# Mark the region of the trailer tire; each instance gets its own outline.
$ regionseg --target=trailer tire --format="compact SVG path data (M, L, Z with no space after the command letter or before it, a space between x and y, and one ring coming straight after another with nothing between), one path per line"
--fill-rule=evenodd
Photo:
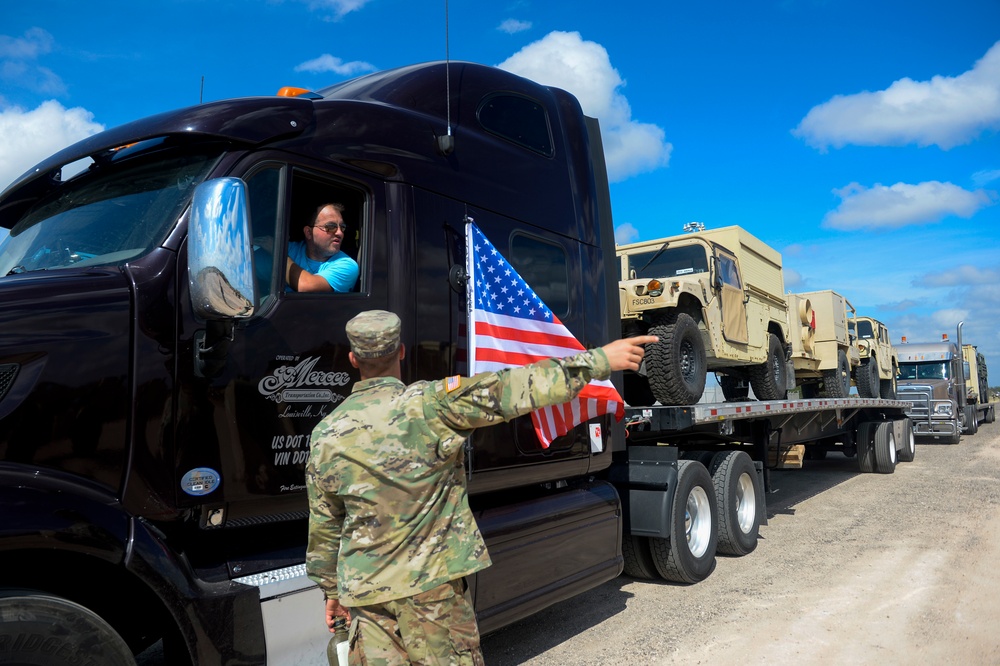
M915 457L915 438L910 419L903 419L903 446L898 453L900 462L912 462Z
M855 445L856 447L858 466L861 473L871 473L875 471L874 449L873 442L875 430L880 422L864 422L858 425Z
M883 474L889 474L894 472L897 462L897 454L893 429L893 425L891 421L878 422L875 428L873 446L875 465L875 472Z
M768 333L768 349L767 360L762 364L749 367L751 386L757 399L764 401L785 399L787 392L787 367L785 361L784 351L780 340L775 334Z
M989 424L995 422L995 415L994 406L990 405L987 410L984 419L984 423Z
M758 499L763 497L758 476L752 460L744 451L724 451L714 455L709 469L713 482L717 504L718 528L717 552L728 555L743 556L753 551L757 545L760 522Z
M698 402L704 392L707 369L706 353L701 334L693 318L685 313L679 313L664 325L650 327L648 334L658 336L659 342L646 345L645 359L649 384L653 394L661 405L692 405Z
M748 399L750 386L746 380L728 375L718 375L718 381L725 400L730 402L737 401L744 401Z
M822 371L823 379L823 388L821 389L820 396L828 398L844 398L848 397L850 388L850 365L844 350L838 350L838 356L837 367L832 370L826 370Z
M879 395L882 399L893 400L897 400L897 379L894 372L892 377L889 379L879 381Z
M129 647L117 632L99 616L87 608L69 600L42 592L25 590L0 591L0 645L6 646L2 652L10 662L27 666L60 666L70 663L98 663L104 666L135 666L136 662Z
M622 545L622 551L624 562L624 568L623 572L627 575L640 580L654 580L659 577L650 552L649 538L631 535L624 535Z
M659 575L665 580L689 584L698 582L706 578L714 568L718 538L716 508L713 482L706 468L700 463L689 460L679 460L678 465L677 483L672 504L670 520L670 538L649 538L650 552Z
M856 370L856 382L859 396L863 398L878 398L880 395L880 383L877 359L871 357L868 361L859 366Z

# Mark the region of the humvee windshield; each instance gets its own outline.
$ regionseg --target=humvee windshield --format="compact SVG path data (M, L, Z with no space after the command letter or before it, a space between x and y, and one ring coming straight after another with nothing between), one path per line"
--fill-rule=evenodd
M913 380L917 379L936 380L949 379L949 371L950 365L946 362L926 362L922 363L912 363L900 364L898 380Z
M871 322L863 320L859 320L857 323L857 333L859 339L873 339L875 336Z
M196 185L203 181L221 154L220 148L166 148L163 140L155 139L119 149L113 154L102 156L86 171L62 183L58 183L13 226L8 237L0 243L0 276L45 269L124 263L147 252L162 243L191 198Z
M669 247L663 250L657 249L641 253L628 255L628 279L651 278L668 278L683 275L708 272L708 261L706 248L702 245L694 244L677 247Z

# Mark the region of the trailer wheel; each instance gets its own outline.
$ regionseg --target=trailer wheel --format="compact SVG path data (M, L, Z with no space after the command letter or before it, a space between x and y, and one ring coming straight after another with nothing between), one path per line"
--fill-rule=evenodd
M897 400L897 379L894 371L891 379L879 380L879 395L882 399L893 400Z
M661 577L669 581L685 583L696 583L706 578L713 570L718 541L716 507L712 480L703 464L689 460L680 460L678 464L677 486L674 495L670 520L670 538L649 538L650 550L656 568Z
M968 405L964 407L965 415L965 427L963 430L963 434L974 435L978 432L978 414L975 405Z
M880 381L877 360L872 356L866 363L864 363L856 369L856 382L859 396L863 398L878 398L880 394Z
M995 422L995 417L994 406L990 405L987 410L986 414L984 418L984 423L988 423L987 424Z
M838 350L838 360L836 369L822 371L823 379L823 387L820 393L821 397L834 398L843 398L848 397L850 388L850 367L846 353L842 350Z
M644 580L653 580L659 577L650 552L649 538L631 535L623 535L622 550L624 562L624 573L634 578Z
M0 646L7 662L28 666L59 666L71 663L100 664L104 666L135 666L136 662L129 647L113 628L99 616L83 606L63 598L40 592L24 590L0 591Z
M719 375L718 379L725 401L743 401L748 399L750 387L745 379L735 377L728 375Z
M889 474L894 472L897 462L897 454L892 422L888 421L878 423L875 428L873 446L875 462L875 471L882 474Z
M775 334L768 333L768 351L766 363L749 367L751 386L758 400L783 400L787 394L787 367L785 361L784 352L781 342Z
M715 454L710 467L717 504L718 528L718 552L729 555L742 556L751 552L756 548L760 523L758 499L763 496L756 470L750 457L743 451L726 451Z
M646 345L645 359L649 384L653 394L662 405L691 405L697 403L704 391L707 371L706 353L701 334L693 318L685 313L679 313L667 324L654 326L649 329L649 335L659 336L659 342Z
M907 418L903 420L903 447L899 452L899 461L904 462L913 462L915 455L915 438L910 419Z
M870 473L875 471L874 449L873 442L875 430L880 422L863 422L858 426L855 445L856 447L859 469L861 473Z

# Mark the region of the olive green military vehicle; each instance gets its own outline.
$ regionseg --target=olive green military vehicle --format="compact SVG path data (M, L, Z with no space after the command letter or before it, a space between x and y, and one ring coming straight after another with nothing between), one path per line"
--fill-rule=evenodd
M751 386L758 400L783 399L787 394L790 371L788 363L788 324L780 254L737 225L705 231L702 225L686 225L687 234L619 246L616 251L621 263L620 299L623 335L646 333L659 336L660 341L647 347L643 368L625 376L625 401L633 405L690 405L698 402L704 390L707 370L715 371L727 400L746 398Z
M851 323L852 333L855 339L860 358L860 364L855 371L855 382L859 396L867 398L896 399L896 384L899 371L899 362L898 353L891 342L887 328L884 324L872 318L863 316L854 318Z
M855 312L854 308L845 297L831 290L825 290L787 295L790 329L794 323L796 332L791 338L791 358L796 385L800 387L803 398L823 397L830 398L843 398L849 396L853 374L860 364L860 356L852 337L849 325Z

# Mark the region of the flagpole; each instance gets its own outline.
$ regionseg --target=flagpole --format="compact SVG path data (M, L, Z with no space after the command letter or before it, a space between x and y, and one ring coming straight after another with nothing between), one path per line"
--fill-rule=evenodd
M475 367L476 357L474 309L475 289L475 261L472 234L474 219L466 214L463 220L465 224L466 256L466 299L467 321L468 365L468 376L475 375Z

